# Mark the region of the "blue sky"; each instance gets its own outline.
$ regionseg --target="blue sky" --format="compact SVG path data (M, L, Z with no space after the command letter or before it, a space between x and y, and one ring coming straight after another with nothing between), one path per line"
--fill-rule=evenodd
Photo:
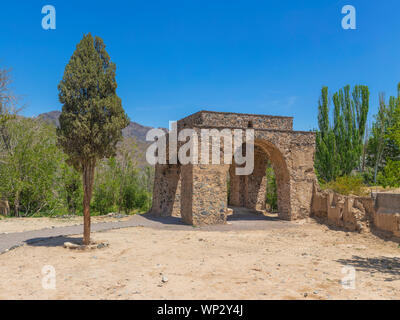
M337 1L319 0L297 1L250 1L189 0L175 1L82 1L30 0L26 1L2 1L0 13L0 65L13 68L14 90L25 99L26 107L23 113L30 116L61 108L58 98L57 85L62 77L64 68L83 34L90 32L103 38L112 59L117 65L118 93L131 120L146 125L167 127L170 120L176 120L199 110L209 110L294 116L295 130L309 130L317 126L317 104L321 87L327 85L332 93L345 85L366 84L371 90L370 116L376 112L379 92L385 92L387 96L395 94L397 84L400 80L400 2L396 0L371 1L359 0ZM341 8L348 3L357 9L357 30L343 30L341 26ZM56 9L57 29L44 31L41 26L41 7L51 3Z

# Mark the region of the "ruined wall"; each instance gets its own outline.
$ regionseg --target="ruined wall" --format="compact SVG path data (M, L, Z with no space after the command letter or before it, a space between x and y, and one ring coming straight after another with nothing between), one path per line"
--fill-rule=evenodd
M396 236L400 236L400 207L395 204L400 200L400 194L388 196L387 194L383 193L376 195L377 202L372 197L344 196L331 191L320 191L318 187L314 187L312 205L311 215L318 218L321 218L328 223L345 229L350 231L369 232L372 226L380 230L390 232ZM397 199L392 202L388 199Z
M330 191L320 191L317 185L314 189L311 214L316 217L321 218L334 225L350 231L358 231L360 232L369 231L374 213L370 210L373 208L372 204L373 200L368 197L346 196L337 194L337 193Z
M383 230L389 231L396 235L396 236L400 236L400 194L384 193L379 193L375 195L376 200L374 208L375 209L374 220L373 219L374 225Z

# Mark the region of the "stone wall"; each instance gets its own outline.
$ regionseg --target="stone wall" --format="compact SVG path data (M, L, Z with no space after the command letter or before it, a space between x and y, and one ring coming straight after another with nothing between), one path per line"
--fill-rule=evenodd
M313 194L311 216L317 217L328 223L345 229L350 231L369 232L372 226L380 230L390 232L396 236L400 236L400 206L395 205L400 202L400 194L390 195L383 193L375 195L376 198L370 197L361 197L349 195L349 196L340 195L332 191L321 191L315 186L313 190ZM390 199L395 200L391 202Z
M374 220L374 225L380 229L384 230L389 231L398 236L400 236L400 194L386 193L378 193L373 195L376 200L374 208L375 209Z
M150 211L157 216L180 216L181 194L181 181L180 177L181 173L181 169L180 165L165 165L157 164L155 167L155 174L153 192L153 198L152 207Z
M178 121L178 128L205 127L235 128L240 128L245 129L250 127L256 129L279 130L284 130L291 131L293 128L293 118L291 117L272 116L264 115L244 114L204 111L200 111L185 118Z

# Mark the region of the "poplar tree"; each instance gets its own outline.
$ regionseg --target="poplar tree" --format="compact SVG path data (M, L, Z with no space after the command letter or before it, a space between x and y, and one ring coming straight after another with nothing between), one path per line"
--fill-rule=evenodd
M338 155L336 148L335 134L330 125L329 114L329 106L328 87L323 87L321 91L321 96L319 100L318 113L318 117L319 131L316 132L316 147L315 166L318 177L324 181L332 181L339 173L339 162Z
M327 182L335 179L339 176L349 175L354 169L362 167L362 159L364 144L364 139L369 106L369 91L367 86L355 86L351 95L349 84L332 96L333 106L333 124L330 123L328 88L323 86L318 111L319 130L316 135L316 154L315 165L318 176L323 180Z
M116 69L115 64L111 62L102 39L96 36L94 39L90 33L82 38L65 69L63 77L58 86L59 92L59 99L62 104L62 112L59 119L60 125L57 130L58 142L68 157L68 163L82 174L83 188L83 201L84 227L83 244L88 245L90 241L90 203L92 194L96 162L100 159L114 156L116 152L116 145L122 138L122 129L128 125L129 120L122 107L121 100L116 93L117 85L115 77Z

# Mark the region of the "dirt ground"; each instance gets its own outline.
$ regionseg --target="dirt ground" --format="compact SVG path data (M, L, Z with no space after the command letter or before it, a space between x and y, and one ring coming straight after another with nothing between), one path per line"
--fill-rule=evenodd
M313 222L308 222L282 229L218 231L186 230L165 230L139 227L107 231L93 234L94 240L109 241L110 247L91 251L76 251L63 248L62 243L71 239L56 238L21 247L0 255L0 299L400 299L400 249L397 243L380 239L370 234L360 234L331 230L327 227ZM355 267L355 289L345 289L340 282L346 276L344 266ZM47 276L42 274L45 265L54 267L56 289L43 289L42 282L46 283Z

